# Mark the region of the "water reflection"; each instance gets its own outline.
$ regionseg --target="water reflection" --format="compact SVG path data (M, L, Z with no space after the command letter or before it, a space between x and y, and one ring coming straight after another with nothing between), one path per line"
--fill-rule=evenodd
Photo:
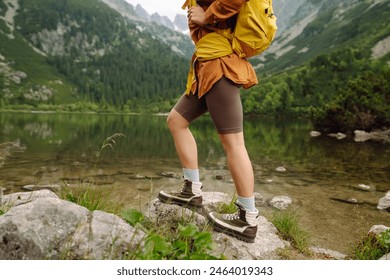
M74 114L22 114L0 113L0 168L0 185L7 188L9 192L20 191L23 185L34 184L67 184L76 186L90 181L95 188L109 191L119 205L125 207L141 207L146 202L155 197L160 189L176 189L180 184L181 168L174 149L173 142L166 125L165 117L148 116ZM356 143L349 139L338 140L327 137L311 138L308 133L311 129L310 123L302 121L250 118L245 123L246 144L256 173L256 191L262 194L265 201L276 195L289 195L302 214L302 223L314 235L313 242L317 245L346 252L353 241L375 224L389 224L389 213L378 212L375 208L378 201L390 187L390 148L388 144L376 143ZM207 189L233 193L234 187L229 176L223 151L212 123L206 116L194 123L192 129L198 145L202 179ZM104 149L95 170L94 168L99 150L104 140L115 133L123 133L126 137L117 139L114 150ZM356 205L341 203L333 199L346 199L353 198L362 203ZM177 178L167 178L159 175L163 172L174 172ZM372 187L370 191L362 191L356 187L361 183ZM286 167L286 172L276 172L277 167ZM216 175L223 175L224 180L216 180ZM265 203L260 210L265 211L269 209Z

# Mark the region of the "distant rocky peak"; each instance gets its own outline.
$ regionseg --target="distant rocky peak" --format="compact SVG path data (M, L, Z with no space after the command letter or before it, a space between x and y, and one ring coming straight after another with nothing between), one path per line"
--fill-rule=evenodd
M139 4L137 4L135 8L135 12L139 18L143 20L148 22L151 21L151 17L147 11Z
M178 31L184 32L188 30L188 21L186 16L184 15L177 14L175 17L174 21L173 23L177 30Z
M155 22L161 25L163 25L173 30L175 30L175 27L173 22L166 16L161 16L157 13L154 13L150 16L151 20L151 21Z

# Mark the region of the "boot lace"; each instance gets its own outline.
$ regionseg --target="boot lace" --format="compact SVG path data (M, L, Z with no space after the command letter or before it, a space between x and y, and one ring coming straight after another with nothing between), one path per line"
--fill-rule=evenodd
M229 220L230 221L240 219L239 212L237 212L233 214L226 214L223 216L225 220Z

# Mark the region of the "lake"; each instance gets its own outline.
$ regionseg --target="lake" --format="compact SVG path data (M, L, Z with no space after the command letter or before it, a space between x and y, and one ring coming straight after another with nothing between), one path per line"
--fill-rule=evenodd
M72 188L87 186L106 193L121 208L134 208L142 210L145 203L154 198L161 189L173 190L181 187L181 169L166 122L166 116L133 115L60 114L56 113L0 113L0 186L7 188L5 193L18 192L26 185L58 184ZM267 214L271 209L267 202L274 196L286 195L293 199L293 206L300 214L302 227L310 233L313 245L348 253L356 242L375 224L390 226L390 213L377 211L376 205L390 188L390 145L378 142L355 143L352 138L339 140L326 136L311 138L308 133L312 130L310 122L301 120L280 120L260 118L247 118L245 125L246 144L255 170L255 191L261 194L264 202L259 210ZM221 191L233 195L234 189L227 167L225 157L212 123L206 115L194 123L191 128L198 143L200 169L205 191ZM114 138L115 142L101 150L104 140L116 133L123 133L124 137ZM357 204L341 202L352 198ZM277 171L279 167L285 167L285 172ZM364 186L369 186L370 190L364 190ZM217 175L223 179L216 180Z

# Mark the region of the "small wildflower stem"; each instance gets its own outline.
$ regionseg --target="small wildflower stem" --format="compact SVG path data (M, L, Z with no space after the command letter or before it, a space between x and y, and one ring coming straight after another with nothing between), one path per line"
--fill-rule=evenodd
M3 201L2 203L3 199L3 189L0 185L0 207L4 206L3 205Z
M121 137L125 137L125 135L121 133L114 133L114 134L106 138L106 139L102 144L98 153L97 156L94 166L93 170L96 170L97 165L100 159L102 153L105 148L110 147L113 151L114 149L114 145L115 147L116 143L115 139Z

